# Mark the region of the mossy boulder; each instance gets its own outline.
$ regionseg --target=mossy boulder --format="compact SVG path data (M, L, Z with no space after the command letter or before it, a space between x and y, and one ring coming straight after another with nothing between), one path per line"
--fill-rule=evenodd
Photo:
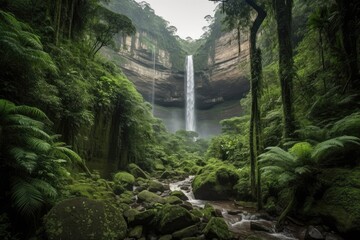
M161 197L158 195L147 190L144 190L138 194L138 202L156 203L165 203L165 200Z
M150 179L149 184L148 190L151 192L163 192L165 189L164 185L160 182L155 180L151 180Z
M203 168L203 169L198 172L192 183L193 191L195 198L199 199L210 200L225 200L236 195L234 188L239 178L238 173L230 166L218 164L212 164Z
M175 196L179 198L184 201L188 200L188 198L182 191L176 190L174 192L173 190L170 194L170 196Z
M172 233L179 230L190 226L195 224L196 223L198 219L195 218L189 211L184 208L177 205L171 205L167 204L159 211L157 216L158 222L158 228L161 233L165 234Z
M167 204L168 203L172 205L180 204L184 202L179 198L175 196L168 196L164 198Z
M320 174L319 179L325 189L324 193L320 201L316 202L313 211L321 216L324 221L331 226L335 227L340 233L360 233L360 168L350 169L326 169Z
M127 225L120 211L108 203L103 201L92 200L85 198L72 198L59 203L51 209L44 219L44 225L46 234L48 239L51 240L73 239L82 240L123 239L126 235Z
M133 186L135 182L135 177L131 174L127 172L119 172L115 174L114 179L115 184L119 184L124 187L124 188L128 190L132 190Z
M198 232L198 227L197 225L193 225L188 227L177 231L172 234L172 237L175 239L183 239L187 237L191 237L196 235Z
M159 159L157 159L157 160L153 162L153 169L157 171L164 171L165 169L163 162Z
M160 179L167 179L175 175L175 173L167 170L165 170L165 172L164 170L160 176Z
M137 178L140 177L145 179L149 179L149 176L137 165L133 163L132 163L128 165L128 169L131 174L135 177Z
M232 237L232 235L229 230L223 218L214 217L210 219L210 220L203 231L206 237L206 239L214 239L224 240L231 239Z
M150 224L153 220L155 216L157 211L154 209L150 209L142 212L140 212L134 215L133 219L130 221L129 222L130 225L150 225Z
M115 196L111 189L106 186L105 180L101 181L95 181L91 179L85 178L87 179L81 179L73 182L72 184L66 185L65 189L68 193L70 196L68 197L85 197L90 199L99 200L114 199Z

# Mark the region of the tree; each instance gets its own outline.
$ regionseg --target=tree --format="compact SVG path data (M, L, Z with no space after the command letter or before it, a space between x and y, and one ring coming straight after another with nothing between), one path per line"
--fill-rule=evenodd
M282 98L283 110L284 131L283 135L285 139L295 137L295 128L296 130L293 105L293 81L294 73L293 64L292 31L292 12L293 0L273 0L273 5L275 12L277 25L277 29L279 48L279 76L281 88L281 94Z
M266 17L266 13L264 9L253 0L230 0L225 2L224 10L227 15L224 22L228 24L228 27L235 27L238 31L238 40L240 43L240 28L241 24L247 26L251 21L251 8L257 13L257 15L250 28L250 52L251 80L250 84L251 92L251 113L249 137L250 153L250 158L251 172L250 176L251 182L251 189L253 197L258 200L258 208L262 208L260 176L256 162L257 156L262 150L261 138L262 134L260 116L259 100L260 96L260 88L262 72L261 55L261 51L257 47L257 35L261 25ZM255 179L257 174L257 180Z
M126 35L130 35L135 33L135 28L131 20L127 17L123 15L115 13L103 7L99 7L98 12L100 18L98 22L94 24L93 29L95 36L95 41L89 53L93 56L104 46L110 45L113 41L114 35L120 32L121 33Z

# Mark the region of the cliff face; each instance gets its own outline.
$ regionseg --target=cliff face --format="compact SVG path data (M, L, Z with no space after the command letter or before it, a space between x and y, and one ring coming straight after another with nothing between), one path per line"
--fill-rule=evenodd
M249 82L248 78L249 74L249 43L247 38L243 38L240 47L241 50L239 54L239 50L238 43L235 32L229 32L216 39L213 48L213 56L208 55L208 68L202 71L196 71L196 83L197 105L199 109L209 108L219 103L230 100L242 98L249 90Z
M155 81L155 103L162 106L171 107L184 107L184 71L179 71L173 70L171 60L170 53L162 49L161 46L155 46L155 62L154 59L154 47L144 44L143 40L148 37L146 32L140 32L134 36L121 39L121 49L117 52L124 60L120 65L123 71L126 75L135 85L138 91L142 94L144 98L150 102L152 101L153 82ZM242 98L249 89L248 75L249 45L247 39L243 39L241 46L241 51L239 55L238 45L235 32L229 32L216 39L212 50L212 55L209 49L207 68L202 70L195 68L196 104L198 109L208 109L222 102Z

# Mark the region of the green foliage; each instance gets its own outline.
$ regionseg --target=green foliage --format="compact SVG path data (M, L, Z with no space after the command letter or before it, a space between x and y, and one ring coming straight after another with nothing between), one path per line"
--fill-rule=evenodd
M56 141L58 136L51 136L47 133L46 126L49 122L47 116L40 110L36 108L23 105L17 106L6 100L0 99L0 132L1 154L0 156L2 168L1 172L8 182L1 191L10 191L13 203L18 212L25 217L33 216L38 213L44 205L49 203L57 197L57 191L61 180L69 174L65 168L65 162L74 163L83 163L81 159L76 153L64 146L64 144Z

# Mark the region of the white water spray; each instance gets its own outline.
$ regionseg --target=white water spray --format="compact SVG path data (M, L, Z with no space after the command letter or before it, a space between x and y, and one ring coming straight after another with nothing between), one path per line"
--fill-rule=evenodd
M188 55L190 56L187 56L185 64L186 68L186 120L186 130L189 131L195 131L196 126L195 125L195 95L194 78L193 59L192 55Z

